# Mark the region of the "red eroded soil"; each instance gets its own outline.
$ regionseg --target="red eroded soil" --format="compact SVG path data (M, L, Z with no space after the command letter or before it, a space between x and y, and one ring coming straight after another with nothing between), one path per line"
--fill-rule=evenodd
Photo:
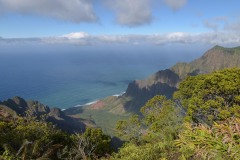
M90 106L90 109L97 110L102 108L106 105L105 104L103 101L99 101L95 103Z

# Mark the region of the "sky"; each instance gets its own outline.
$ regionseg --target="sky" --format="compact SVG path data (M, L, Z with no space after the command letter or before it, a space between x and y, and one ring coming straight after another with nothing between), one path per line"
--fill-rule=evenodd
M71 44L79 46L114 44L142 45L143 44L157 45L174 44L195 44L199 43L217 45L236 46L240 45L240 0L0 0L0 45L8 45L25 43L58 44Z

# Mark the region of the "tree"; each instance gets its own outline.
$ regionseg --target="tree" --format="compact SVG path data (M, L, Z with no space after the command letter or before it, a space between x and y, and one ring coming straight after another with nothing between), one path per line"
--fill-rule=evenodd
M144 131L140 136L141 143L132 143L131 141L125 144L119 151L119 152L113 155L113 159L124 159L128 160L141 159L180 159L184 160L203 159L207 159L212 160L217 159L221 160L228 159L230 160L239 159L240 155L240 84L240 69L227 69L206 75L201 75L194 77L189 77L180 84L179 89L174 96L175 100L168 100L162 96L157 96L147 102L141 110L143 116L142 119L137 118L134 122L138 122ZM135 125L129 121L121 121L119 129L126 132L121 135L127 134L126 129L131 133L131 126ZM182 119L184 115L186 120L184 125Z
M18 118L15 122L9 121L11 122L3 122L5 121L0 122L0 158L7 159L30 159L45 158L49 158L53 159L57 157L57 153L63 146L68 145L70 141L70 137L65 133L61 131L54 128L51 124L44 122L35 121L33 120L31 121L26 118Z
M181 128L182 124L183 116L183 112L181 112L181 108L177 107L173 101L171 100L167 100L165 96L162 96L158 95L148 101L141 109L141 113L142 113L144 117L143 120L144 124L148 127L147 132L147 133L152 136L156 135L154 136L161 139L159 140L166 140L166 141L175 139L180 128Z
M188 77L187 79L180 83L178 91L174 94L174 98L187 110L187 114L186 121L192 121L196 123L204 123L212 125L214 121L224 120L232 116L236 117L240 117L240 69L233 68L235 69L226 69L221 71L217 71L210 74L205 75L201 75L193 77Z
M182 124L183 116L180 109L178 108L172 100L167 100L165 96L156 96L149 100L141 109L142 114L142 118L136 115L132 116L128 121L122 121L118 122L117 128L119 135L128 141L119 151L118 153L113 155L113 159L137 159L159 159L161 158L176 159L179 153L175 152L174 140L177 139L178 132L180 131Z
M75 133L75 134L71 136L72 140L72 144L70 146L66 146L60 153L59 157L62 159L71 159L75 160L81 159L85 160L93 158L93 159L97 159L101 157L105 157L107 154L111 154L112 150L110 144L111 140L110 136L105 135L100 128L87 128L85 132L83 133Z
M129 120L122 120L117 122L116 127L117 135L122 138L122 140L137 144L141 143L141 137L143 133L143 128L140 119L138 115L134 115L130 117Z
M110 144L111 142L111 137L103 133L102 129L98 128L87 128L85 132L83 134L83 138L84 136L87 140L88 138L91 144L95 145L94 154L95 157L99 157L106 156L106 154L110 154L112 151Z
M86 160L90 157L93 157L94 155L94 151L96 148L96 144L95 144L91 142L89 137L86 137L81 134L77 134L77 133L72 137L73 139L73 144L70 149L70 150L67 151L67 159L71 159L75 160L81 159Z

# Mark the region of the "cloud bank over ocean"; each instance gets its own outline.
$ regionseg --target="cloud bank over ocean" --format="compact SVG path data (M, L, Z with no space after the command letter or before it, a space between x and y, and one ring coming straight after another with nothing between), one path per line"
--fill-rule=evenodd
M146 35L128 34L130 35L92 35L88 33L82 32L75 32L56 37L50 37L28 38L0 38L0 45L11 45L13 44L18 45L31 43L40 44L71 44L81 46L87 46L115 44L120 45L161 45L182 44L196 44L201 43L201 44L224 45L240 45L240 33L230 32L214 32L194 34L192 33L177 32L164 34Z

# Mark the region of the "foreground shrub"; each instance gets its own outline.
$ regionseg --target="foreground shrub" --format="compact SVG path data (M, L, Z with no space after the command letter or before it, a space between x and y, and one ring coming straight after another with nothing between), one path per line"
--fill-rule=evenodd
M179 147L179 150L182 154L183 159L206 159L217 160L215 159L222 160L231 160L240 159L240 118L231 118L224 121L218 123L214 123L212 128L205 126L201 124L197 126L193 127L188 123L186 123L183 132L179 135L179 139L175 141L176 146Z

